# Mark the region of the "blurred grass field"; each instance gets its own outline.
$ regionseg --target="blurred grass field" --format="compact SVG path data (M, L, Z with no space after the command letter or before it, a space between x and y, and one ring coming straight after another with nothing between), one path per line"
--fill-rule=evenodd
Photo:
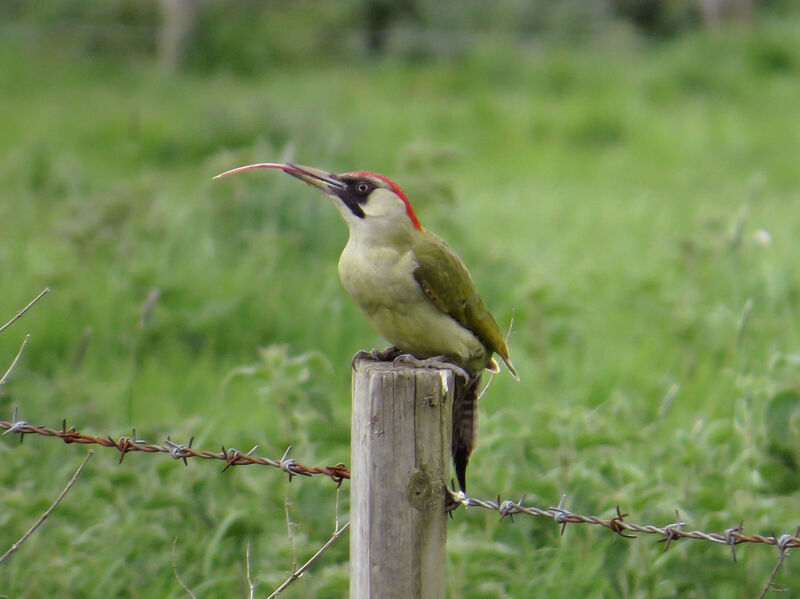
M254 173L212 183L212 175L245 162L287 159L336 171L369 170L385 173L405 188L423 224L449 241L463 258L502 328L514 319L511 349L522 383L500 375L481 405L480 440L470 466L470 491L477 497L510 497L549 507L567 492L569 509L609 517L618 504L637 522L669 523L677 507L689 527L721 532L743 520L747 533L793 532L799 523L800 363L798 236L800 229L800 117L800 20L793 18L692 34L654 45L622 33L602 42L523 44L487 38L457 56L427 62L402 59L296 62L252 74L188 72L166 77L149 61L77 57L54 40L33 45L12 36L0 37L0 183L0 321L4 322L47 285L53 292L0 337L0 360L10 363L26 332L33 333L22 360L0 396L0 415L9 421L14 405L27 421L58 427L62 418L88 432L177 440L214 450L223 444L277 458L291 444L295 458L311 466L349 462L349 364L357 350L383 346L339 284L335 264L347 233L334 209L305 186L278 173ZM0 595L11 597L185 597L172 568L200 598L246 596L244 551L248 542L264 596L285 578L293 560L283 509L288 502L298 560L305 561L329 536L334 523L335 488L327 479L287 480L276 471L175 462L166 458L98 451L75 488L48 521L0 571ZM449 524L448 596L472 599L538 597L756 597L778 558L773 548L740 545L735 564L727 548L683 541L665 551L650 539L622 540L605 531L570 525L562 538L553 522L460 510ZM5 436L0 445L0 550L17 540L51 502L84 455L84 449L41 438ZM337 598L347 596L347 540L341 539L284 597ZM800 566L790 555L776 583L800 593ZM142 305L153 288L161 293L144 327L139 326Z

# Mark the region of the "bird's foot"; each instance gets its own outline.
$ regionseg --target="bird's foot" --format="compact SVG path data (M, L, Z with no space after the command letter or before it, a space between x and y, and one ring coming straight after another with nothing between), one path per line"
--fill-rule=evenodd
M394 364L404 364L415 367L422 368L426 368L450 370L457 376L463 377L465 381L469 381L471 378L468 372L464 369L448 361L446 356L436 356L429 358L421 359L409 354L400 354L394 358Z
M374 348L368 352L362 350L355 354L352 361L352 367L355 367L355 363L360 360L385 361L394 360L403 353L393 345L381 351Z
M445 510L452 518L452 512L462 505L466 507L469 505L468 499L464 491L456 491L453 489L445 487Z

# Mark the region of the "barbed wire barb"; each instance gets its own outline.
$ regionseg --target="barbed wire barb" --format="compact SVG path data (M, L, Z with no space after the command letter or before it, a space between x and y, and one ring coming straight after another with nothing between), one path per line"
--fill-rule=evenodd
M741 533L743 530L743 520L740 520L738 526L733 528L729 528L725 530L725 535L726 541L731 547L732 558L735 563L736 561L736 557L735 546L738 541L733 535L735 533Z
M290 445L283 454L279 464L280 469L287 473L289 482L291 482L293 476L297 475L310 476L310 474L302 472L301 470L295 470L296 460L289 457L290 453L293 448L294 447Z
M664 528L666 534L666 538L659 541L660 542L665 542L665 546L664 551L666 552L673 540L678 540L680 537L676 535L676 531L681 531L683 527L686 523L680 521L679 511L676 507L675 512L676 521L674 523L666 525Z
M187 457L190 455L186 453L192 446L194 439L194 435L190 439L188 445L179 444L172 441L168 434L165 443L171 450L171 454L174 459L181 459L186 467L188 463Z
M616 507L616 515L609 520L609 528L619 536L624 538L633 539L637 537L631 534L627 534L624 532L624 518L628 516L628 513L622 513L619 504Z
M773 569L762 592L758 599L763 599L769 591L773 587L774 581L789 552L789 548L797 546L791 543L800 536L800 525L795 532L794 536L787 534L780 535L780 538L775 538L774 532L772 537L780 551L777 563Z
M562 494L561 498L557 507L549 508L555 512L554 517L555 521L562 524L561 531L561 536L563 536L568 522L567 517L573 515L567 510L563 509L564 504L566 499L566 494Z
M22 443L24 438L24 433L22 429L24 429L30 426L28 422L24 420L18 418L18 407L15 407L12 417L12 421L6 429L3 434L3 436L10 433L19 433L20 437L20 443Z

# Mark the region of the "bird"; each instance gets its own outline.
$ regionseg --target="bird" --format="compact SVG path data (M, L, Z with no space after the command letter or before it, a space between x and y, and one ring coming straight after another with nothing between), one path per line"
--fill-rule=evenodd
M499 372L499 366L493 355L498 355L514 378L520 380L510 358L506 340L494 318L482 300L465 264L442 239L422 227L406 195L396 183L384 175L363 171L335 174L313 167L287 163L266 162L242 166L220 173L215 179L255 169L278 169L320 190L331 200L348 226L349 238L339 258L338 272L343 285L376 331L393 345L383 351L372 350L368 355L375 359L392 359L428 367L449 368L456 373L452 414L451 457L461 493L466 497L466 469L476 441L478 391L483 371Z

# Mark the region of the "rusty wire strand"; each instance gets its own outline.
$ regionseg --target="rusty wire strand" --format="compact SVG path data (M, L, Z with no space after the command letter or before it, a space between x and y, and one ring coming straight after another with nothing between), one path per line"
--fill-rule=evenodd
M290 478L297 475L302 476L325 475L338 485L350 477L350 473L344 464L322 467L310 467L288 457L289 450L279 459L273 459L252 455L257 447L245 453L235 449L222 447L220 452L205 451L192 448L193 437L188 444L180 444L167 437L164 444L149 443L136 437L135 428L131 437L121 437L116 440L110 436L95 436L79 432L73 427L67 428L66 420L62 420L62 426L60 430L33 425L24 420L18 420L16 409L12 422L0 421L0 429L5 429L3 434L16 433L20 435L20 442L27 433L58 438L68 444L73 443L95 445L116 449L120 454L120 464L128 452L161 453L169 454L173 459L182 460L186 465L188 458L213 459L225 462L223 471L233 466L257 465L270 466L281 470L288 474Z
M607 528L618 535L628 538L634 537L624 532L633 533L654 534L662 537L661 541L666 543L665 551L670 543L683 539L701 540L728 546L733 550L735 545L743 543L752 543L776 546L785 554L791 548L800 547L800 528L794 535L790 534L764 536L744 534L742 522L736 527L727 529L724 533L710 533L698 530L684 530L686 523L680 521L676 509L676 521L665 526L643 525L626 521L627 513L623 513L617 505L615 515L608 519L601 518L597 516L577 514L564 508L565 496L562 497L558 506L545 509L532 506L524 506L524 495L518 503L511 500L503 500L498 496L496 501L471 498L459 498L457 493L448 491L452 502L468 507L477 507L498 512L502 518L521 514L551 518L562 526L562 534L567 524L592 524Z
M465 497L459 493L448 491L451 505L486 509L499 512L501 519L521 514L549 518L560 524L562 535L568 524L589 524L604 527L621 537L632 538L634 533L659 535L667 550L672 543L681 539L700 540L731 547L732 559L736 559L735 546L744 543L764 544L778 547L785 558L791 548L800 547L800 529L794 534L750 535L743 533L743 522L720 533L711 533L698 530L686 530L676 510L676 520L664 526L648 524L637 524L626 520L628 515L617 506L614 515L606 519L599 516L576 514L565 507L566 496L562 496L558 506L543 508L524 505L525 495L519 501L503 500L498 496L496 501ZM302 476L325 475L338 485L351 476L349 470L342 464L324 467L309 467L289 457L290 447L279 460L252 455L256 448L247 453L223 447L221 452L201 451L191 447L193 439L186 445L177 443L168 438L164 444L152 444L136 437L135 429L131 437L121 437L115 441L111 436L99 437L79 432L73 427L67 428L64 420L60 430L34 425L17 418L16 409L12 422L0 421L0 429L6 429L3 434L18 433L21 440L26 433L59 438L66 443L93 444L115 449L120 452L120 462L128 452L163 453L185 462L190 458L219 460L225 462L223 471L232 466L249 465L263 465L282 470L290 476Z

